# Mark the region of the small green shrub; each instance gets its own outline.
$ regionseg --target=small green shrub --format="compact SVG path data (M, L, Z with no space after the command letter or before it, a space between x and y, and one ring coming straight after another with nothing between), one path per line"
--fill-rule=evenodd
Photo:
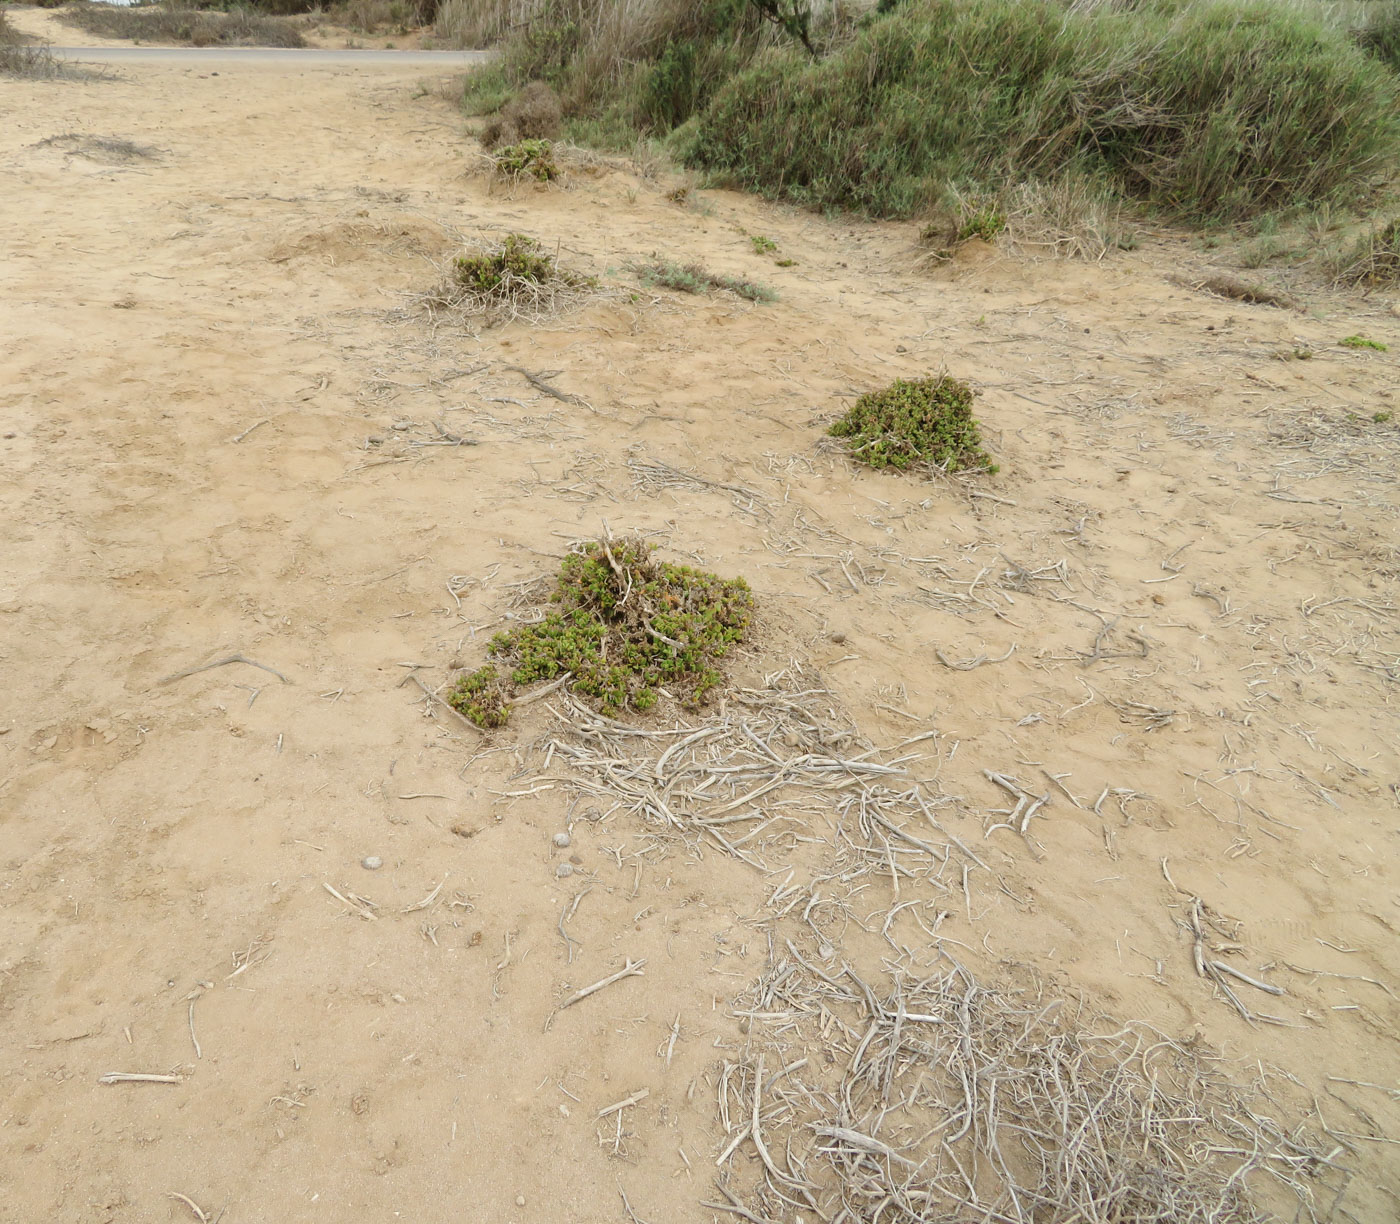
M832 436L848 439L850 456L876 468L892 467L902 470L928 466L947 472L974 469L994 472L998 470L982 447L978 424L970 411L975 393L967 384L945 375L916 381L897 380L884 390L865 394L828 430Z
M498 250L474 256L459 256L454 260L455 280L463 287L477 293L489 294L497 291L510 280L520 280L539 285L546 284L560 275L553 257L543 253L539 242L525 235L514 233L506 236Z
M985 202L973 206L961 220L956 233L957 241L962 242L976 238L988 243L993 242L997 235L1006 229L1007 221L1005 215L995 204Z
M1380 424L1389 423L1393 417L1393 413L1389 411L1377 411L1371 418L1374 423Z
M1342 346L1354 349L1368 349L1383 352L1388 351L1388 345L1384 343L1365 338L1358 335L1354 335L1344 338L1339 342Z
M447 697L448 704L476 725L485 728L501 727L507 723L510 711L504 686L501 682L494 667L488 665L461 677Z
M489 665L460 678L448 701L479 726L501 726L509 719L509 688L551 681L568 673L572 691L609 715L625 711L644 712L655 706L663 690L686 707L698 707L723 680L721 662L748 629L754 601L743 579L724 580L711 573L655 560L650 544L634 537L593 542L563 560L549 611L540 623L523 625L494 637L488 652L511 668L507 681Z
M770 238L760 235L750 235L750 241L755 252L759 254L768 254L776 252L778 248L778 244Z
M507 235L496 248L454 258L450 281L424 299L435 306L454 307L485 315L488 323L520 319L530 322L540 322L579 301L598 284L593 278L563 267L532 238L516 233Z
M649 263L637 266L635 270L642 283L649 287L660 287L693 294L700 294L712 289L724 290L756 303L769 303L777 300L777 292L760 283L746 278L711 273L694 263L683 265L665 258L655 258Z
M523 139L517 143L500 148L494 158L498 173L511 178L532 177L542 183L558 178L559 170L553 156L553 145L549 140L537 139Z
M694 294L705 293L709 287L709 274L697 264L682 265L674 261L662 259L655 259L650 263L638 266L636 272L641 283L648 287L659 287Z

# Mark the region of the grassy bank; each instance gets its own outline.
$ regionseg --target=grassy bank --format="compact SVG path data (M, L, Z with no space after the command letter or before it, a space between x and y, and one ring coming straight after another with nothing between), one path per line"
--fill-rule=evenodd
M1275 4L1196 3L1183 8L1087 13L1029 0L925 0L867 30L854 44L820 63L791 53L773 56L730 81L701 113L681 148L690 164L728 173L745 187L814 204L851 208L879 216L910 216L934 202L948 183L973 183L995 190L1025 177L1051 181L1068 173L1091 174L1119 195L1143 200L1168 215L1194 219L1231 219L1323 200L1355 198L1375 176L1392 168L1399 139L1396 77L1333 29Z
M487 110L528 80L545 79L558 90L576 137L619 146L643 133L667 137L679 159L724 181L775 197L885 217L921 215L945 200L1074 182L1076 192L1102 200L1133 201L1176 219L1229 221L1300 207L1352 202L1393 171L1400 148L1400 80L1385 62L1388 8L1375 7L1365 27L1373 44L1316 10L1283 3L1155 0L1131 6L1070 7L1052 0L914 0L856 8L835 4L816 8L811 29L814 54L763 18L751 0L534 0L447 0L438 18L478 41L503 38L501 63L472 82L474 109Z
M235 8L224 10L169 6L164 4L124 8L107 4L80 3L64 7L61 19L87 33L108 38L202 46L223 45L238 46L301 47L306 45L300 32L300 22L289 18L269 15L250 8Z

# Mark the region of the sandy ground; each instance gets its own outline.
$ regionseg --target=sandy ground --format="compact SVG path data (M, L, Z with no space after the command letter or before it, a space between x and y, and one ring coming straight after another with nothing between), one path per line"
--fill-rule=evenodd
M194 1219L179 1194L225 1221L624 1221L677 1222L732 1218L705 1207L723 1140L714 1080L750 1028L731 1004L763 970L775 891L825 852L819 842L750 842L761 869L573 789L569 768L529 750L555 727L548 700L486 740L425 702L409 671L433 687L482 658L488 633L573 542L603 529L647 531L666 555L750 579L763 628L736 666L751 687L789 668L829 687L832 714L878 746L934 731L907 766L939 794L938 820L983 862L901 888L989 982L1031 965L1052 990L1119 1019L1146 1020L1270 1091L1281 1120L1329 1129L1353 1180L1343 1205L1360 1221L1392 1219L1400 1208L1397 899L1397 424L1399 330L1389 299L1310 295L1302 312L1238 304L1181 286L1205 257L1167 236L1094 265L975 250L934 272L913 268L915 227L832 220L715 191L681 207L652 167L576 155L562 188L510 190L492 182L437 84L402 66L278 70L131 66L105 82L0 82L0 196L4 201L0 368L0 668L0 1220L86 1223ZM943 367L972 381L1000 475L964 488L857 471L821 441L824 425L859 391ZM518 229L602 278L603 296L550 324L474 330L412 309L452 251ZM782 295L774 306L641 291L626 265L654 251L766 280ZM1249 1023L1192 967L1191 898L1214 917L1212 954L1286 992L1240 996L1280 1023ZM874 873L836 903L855 945L894 903L890 878ZM1051 796L1022 837L994 813L1009 806L987 769ZM630 959L647 967L546 1023L559 1001ZM904 912L893 931L913 960L931 943ZM509 367L541 372L587 408L547 397ZM174 1084L99 1084L112 1071L175 1075ZM241 663L164 679L237 652L286 676ZM794 267L754 254L748 235L768 235ZM1337 347L1353 333L1391 343L1389 354ZM741 1178L757 1166L748 1144L731 1159ZM476 446L433 446L442 427ZM711 483L656 477L661 463ZM90 139L137 141L135 157Z

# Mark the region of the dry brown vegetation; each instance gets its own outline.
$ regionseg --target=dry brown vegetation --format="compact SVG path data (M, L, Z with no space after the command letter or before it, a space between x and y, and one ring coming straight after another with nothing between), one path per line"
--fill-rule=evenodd
M79 3L66 6L60 11L63 20L85 32L103 37L146 42L182 43L198 47L216 45L284 47L300 47L305 45L297 20L263 15L249 9L221 11L192 8L185 9L163 4L135 7L125 7L100 3Z

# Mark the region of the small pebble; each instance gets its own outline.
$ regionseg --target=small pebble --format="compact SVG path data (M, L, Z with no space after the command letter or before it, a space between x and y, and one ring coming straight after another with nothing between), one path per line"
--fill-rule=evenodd
M558 878L564 878L572 875L575 869L573 865L569 863L561 863L555 868L555 873Z
M368 443L372 445L379 445L383 443L385 439L381 436L377 435L372 435L367 438Z
M368 870L379 870L383 865L383 861L381 857L377 856L367 856L362 861L362 867Z
M562 848L567 848L571 843L570 835L566 832L558 832L553 837L553 843L555 847Z
M403 432L411 428L412 422L408 421L399 421L393 423L391 427L393 430Z
M516 1205L523 1208L526 1204L526 1198L522 1195L518 1195L516 1198Z

